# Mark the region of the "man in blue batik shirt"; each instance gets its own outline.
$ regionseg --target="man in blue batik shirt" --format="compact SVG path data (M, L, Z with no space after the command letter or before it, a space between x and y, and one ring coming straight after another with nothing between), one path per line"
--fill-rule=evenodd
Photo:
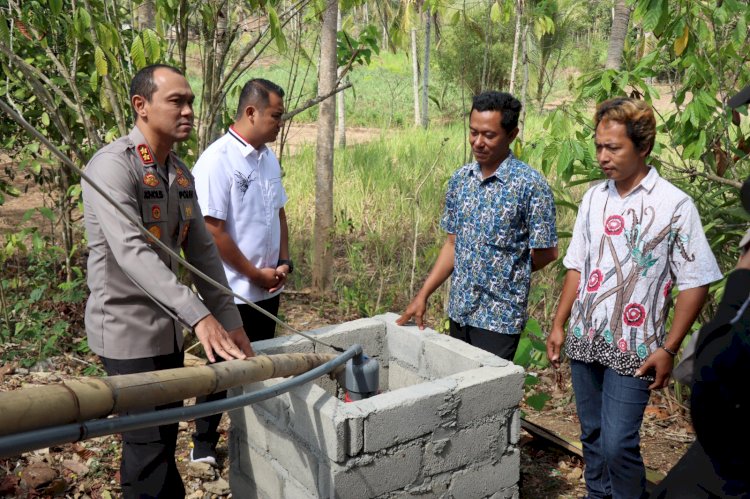
M509 146L518 134L518 121L521 103L509 93L485 92L474 97L470 117L470 142L475 160L456 171L449 182L441 225L447 233L447 239L426 281L397 322L401 326L413 317L420 329L424 329L424 317L428 297L452 274L448 314L450 318L450 335L508 360L512 360L527 319L527 305L531 274L558 258L554 199L550 188L541 174L513 156Z

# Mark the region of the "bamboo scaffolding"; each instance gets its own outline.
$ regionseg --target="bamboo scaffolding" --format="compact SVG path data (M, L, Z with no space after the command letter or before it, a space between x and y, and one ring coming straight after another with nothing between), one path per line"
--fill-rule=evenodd
M206 395L244 384L302 374L337 357L332 354L292 353L286 354L258 356L243 360L233 360L205 366L189 367L101 378L85 378L67 381L59 384L24 388L10 392L0 393L0 436L105 417L111 414L148 408L193 397Z

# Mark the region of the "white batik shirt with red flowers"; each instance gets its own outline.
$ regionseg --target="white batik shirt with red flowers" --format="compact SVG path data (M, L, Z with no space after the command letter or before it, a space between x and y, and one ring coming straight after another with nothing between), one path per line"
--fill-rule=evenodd
M664 344L666 334L665 325L672 302L672 287L683 290L705 285L721 279L722 275L706 239L698 213L690 197L664 179L652 168L639 185L622 198L611 180L594 186L586 192L580 205L570 245L563 261L566 268L579 271L581 278L571 314L565 348L569 358L583 362L598 362L624 375L632 375L648 355Z

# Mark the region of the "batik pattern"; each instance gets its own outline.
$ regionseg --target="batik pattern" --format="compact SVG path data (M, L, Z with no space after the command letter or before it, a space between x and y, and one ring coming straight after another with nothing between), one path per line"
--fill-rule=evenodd
M621 198L612 181L591 188L584 196L577 218L572 240L564 261L565 267L581 271L581 280L571 314L565 352L573 359L586 362L598 362L624 375L632 375L648 356L664 343L666 332L665 324L672 304L672 289L676 283L681 290L705 285L722 277L704 234L696 208L688 196L659 176L655 169L651 168L646 178L627 197Z
M530 248L553 248L557 243L554 200L551 190L542 175L510 154L494 174L483 180L480 168L476 162L465 165L455 173L449 181L444 214L440 223L443 229L456 236L454 270L452 276L448 315L461 325L469 325L505 334L521 334L528 316L526 311L531 273Z

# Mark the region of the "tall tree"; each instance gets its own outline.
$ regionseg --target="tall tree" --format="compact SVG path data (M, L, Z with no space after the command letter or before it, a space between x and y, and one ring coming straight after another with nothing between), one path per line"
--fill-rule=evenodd
M431 10L429 5L426 5L425 12L424 11L425 20L424 64L422 74L422 99L421 126L426 129L428 126L429 121L428 112L428 100L429 96L428 92L429 86L429 73L431 42Z
M336 93L337 129L338 127L338 146L342 148L346 147L346 133L345 96L344 91ZM337 32L342 31L342 16L341 9L338 9L337 14ZM337 75L340 80L343 75L345 68L344 66L338 66L337 71Z
M335 119L335 99L326 99L319 105L316 152L316 182L315 213L313 243L313 288L320 290L330 289L333 254L330 246L333 226L333 174ZM337 35L336 26L338 6L338 0L326 0L326 7L323 13L321 36L320 61L318 80L318 95L323 96L333 91L336 85L337 75Z
M509 88L509 93L513 94L515 87L515 78L518 60L518 56L521 36L522 28L523 6L523 0L515 0L515 28L514 37L513 52Z
M416 26L412 21L410 31L411 47L412 69L413 94L414 108L414 126L419 126L420 122L419 88L419 68L418 55L417 32ZM410 9L407 9L407 16Z
M631 9L626 0L615 0L612 19L612 25L606 59L605 68L610 69L620 69L622 61L622 56L627 35Z

